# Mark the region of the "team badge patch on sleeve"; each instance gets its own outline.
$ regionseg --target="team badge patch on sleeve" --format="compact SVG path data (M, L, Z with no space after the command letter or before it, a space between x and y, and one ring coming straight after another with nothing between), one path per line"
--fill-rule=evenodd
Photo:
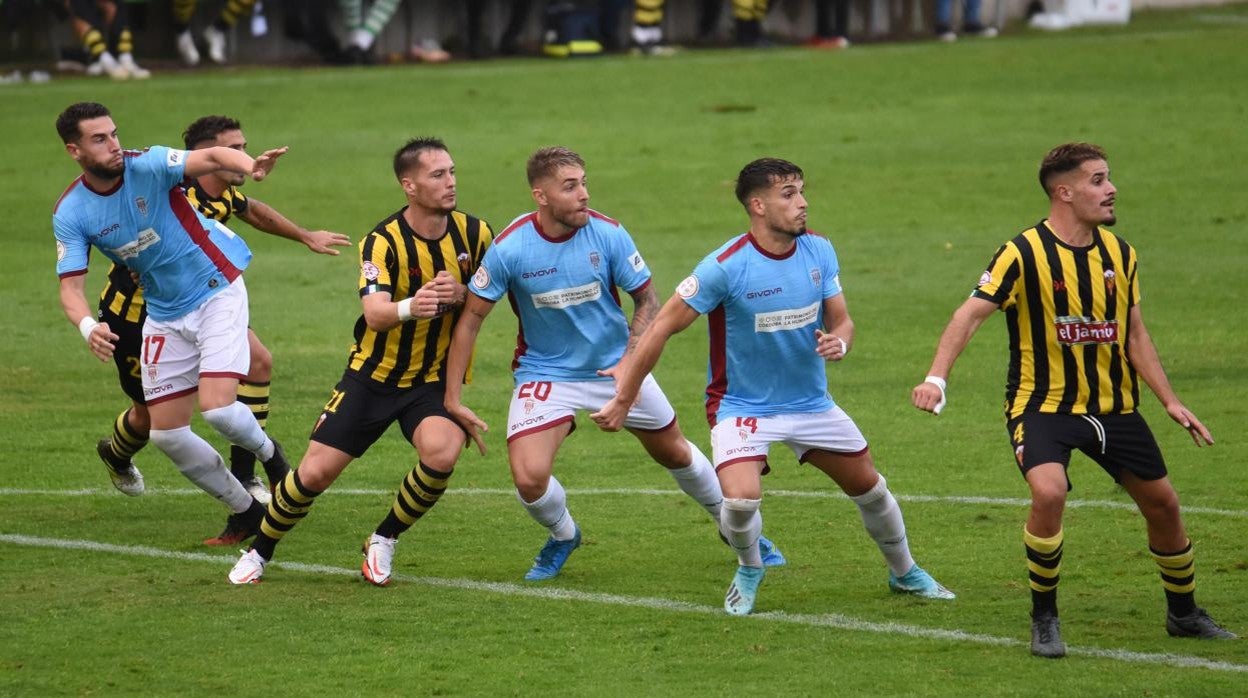
M57 260L58 262L62 261L66 253L66 249L64 245L60 240L56 240L56 248Z
M697 294L699 290L699 281L695 275L690 275L683 280L677 287L676 291L679 296L685 299L691 298Z
M362 274L364 278L370 281L376 281L380 275L380 271L378 267L370 261L365 261L362 265Z
M490 277L488 272L484 266L480 266L475 273L472 280L475 287L479 289L484 289L488 287L490 283Z

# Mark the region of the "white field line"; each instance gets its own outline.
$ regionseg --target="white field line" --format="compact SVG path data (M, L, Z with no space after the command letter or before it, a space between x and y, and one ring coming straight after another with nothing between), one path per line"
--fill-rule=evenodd
M902 502L1020 507L1028 506L1031 502L1025 498L948 495L911 495L894 493L897 499ZM9 496L81 497L92 496L123 496L111 488L45 489L0 488L0 497ZM632 496L684 496L679 489L617 488L567 488L569 496L592 496L609 495ZM1076 499L1067 501L1066 508L1080 508L1137 511L1134 503L1125 501ZM816 499L848 499L843 493L831 491L766 490L765 496ZM443 496L515 496L514 490L498 488L452 488ZM1248 519L1248 511L1184 505L1181 510L1186 514L1198 514ZM346 496L365 496L386 497L393 496L394 490L342 488L330 490L327 494ZM147 495L184 496L201 494L200 490L192 488L148 488Z
M525 586L509 583L395 574L393 578L406 583L508 596L641 608L665 612L723 616L722 608L669 599L588 592L544 586ZM770 622L945 641L1024 649L1028 644L1019 639L970 632L897 623L863 620L840 614L797 614L774 611L750 615L749 619L755 622ZM219 564L223 567L222 580L224 585L224 566L236 560L233 556L163 550L155 547L111 544L93 541L39 537L16 534L0 534L0 543L27 547L50 548ZM1130 663L1160 665L1182 668L1200 668L1225 672L1248 673L1248 665L1168 653L1148 653L1119 649L1068 646L1068 654ZM297 572L330 576L358 576L358 569L276 560L269 567Z

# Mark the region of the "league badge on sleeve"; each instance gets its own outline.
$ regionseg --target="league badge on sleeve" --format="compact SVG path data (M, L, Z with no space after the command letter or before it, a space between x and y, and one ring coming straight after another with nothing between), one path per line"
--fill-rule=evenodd
M185 151L172 149L169 149L167 153L167 165L170 167L175 167L181 165L185 159Z
M472 279L474 286L479 289L484 289L488 287L490 283L490 276L484 265L479 266Z
M699 292L699 281L695 275L690 275L683 280L677 287L676 292L681 298L688 299L693 297Z
M57 261L59 262L63 260L66 253L66 249L64 245L60 240L56 240L56 249Z
M370 261L364 261L361 268L363 277L369 281L376 281L380 275L380 271L378 267Z

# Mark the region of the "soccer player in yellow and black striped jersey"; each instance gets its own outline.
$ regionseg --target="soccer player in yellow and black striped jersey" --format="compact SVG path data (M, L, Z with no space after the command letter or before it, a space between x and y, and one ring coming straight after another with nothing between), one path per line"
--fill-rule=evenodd
M1208 430L1178 398L1170 384L1142 318L1135 249L1103 226L1114 225L1116 192L1103 149L1090 143L1070 143L1053 148L1040 165L1039 180L1050 200L1049 216L1000 247L970 297L955 313L943 333L927 378L912 391L914 406L938 414L944 406L946 382L954 362L983 321L997 309L1005 311L1010 347L1005 407L1008 431L1017 463L1031 491L1031 507L1023 533L1032 594L1032 654L1055 658L1066 654L1057 617L1056 592L1063 546L1062 515L1070 482L1066 473L1072 448L1080 450L1110 474L1131 495L1146 520L1150 551L1158 565L1167 602L1166 629L1173 637L1234 638L1195 604L1194 557L1164 460L1150 429L1137 411L1140 379L1154 392L1171 418L1188 430L1197 446L1214 443Z
M113 264L108 273L108 282L101 293L98 316L118 335L114 356L122 389L132 401L132 406L116 418L111 439L99 441L97 449L117 487L128 494L142 493L141 478L131 459L147 443L150 424L143 398L140 370L139 349L146 312L142 291L132 279L128 269ZM235 215L262 231L301 242L314 252L338 256L337 247L351 245L346 235L321 230L309 231L297 225L261 201L248 199L239 188L243 177L222 171L185 182L183 187L189 202L207 217L225 224ZM238 400L248 406L261 426L265 426L269 411L269 385L272 363L271 354L249 328L251 364L249 373L238 389ZM246 139L237 120L223 116L206 116L192 123L182 135L187 149L200 149L217 145L245 151ZM231 450L231 472L253 495L267 503L269 489L255 477L255 454L234 445ZM243 532L228 525L221 535L205 540L208 545L233 545L241 542ZM285 470L267 474L272 485L285 476Z
M309 446L299 466L280 483L252 547L238 561L228 577L235 584L258 582L280 539L302 520L315 500L355 458L360 457L396 421L405 439L417 450L418 462L403 479L387 516L364 543L363 576L379 587L390 582L395 540L438 502L468 437L443 407L447 350L467 293L466 285L492 241L492 232L485 222L457 210L455 165L445 145L435 138L409 140L394 156L394 171L408 204L380 223L361 241L359 290L363 311L355 326L355 340L344 370L311 434Z

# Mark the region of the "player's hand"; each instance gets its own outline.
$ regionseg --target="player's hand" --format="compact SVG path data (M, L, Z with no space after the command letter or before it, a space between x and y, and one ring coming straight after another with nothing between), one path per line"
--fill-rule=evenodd
M118 336L111 331L107 323L99 323L92 330L87 342L90 350L100 361L106 362L112 359L115 348L115 342L119 340Z
M1169 416L1188 431L1196 446L1211 445L1215 444L1211 434L1198 418L1181 403L1177 402L1166 406Z
M481 455L485 456L488 452L481 432L488 432L488 425L482 420L469 408L461 404L444 404L447 410L455 420L467 433L470 438L476 445Z
M939 415L945 404L945 392L940 386L928 381L916 385L912 392L912 403L916 408Z
M410 308L413 316L419 318L431 318L438 315L440 302L434 280L425 283L412 298Z
M621 430L632 405L622 399L617 395L610 400L599 410L590 414L590 417L601 430L609 432L616 432Z
M288 146L275 149L267 150L259 156L254 159L251 176L254 181L261 181L272 171L276 164L277 159L289 151Z
M321 230L308 232L303 243L313 252L326 255L337 256L340 252L333 247L347 247L351 245L351 240L347 235Z
M434 278L430 283L437 295L438 302L443 305L455 305L459 301L461 285L457 283L452 275L446 270L438 271Z
M816 350L819 355L827 361L839 361L843 359L847 353L848 347L844 339L834 334L824 332L816 328L815 332L816 342Z

